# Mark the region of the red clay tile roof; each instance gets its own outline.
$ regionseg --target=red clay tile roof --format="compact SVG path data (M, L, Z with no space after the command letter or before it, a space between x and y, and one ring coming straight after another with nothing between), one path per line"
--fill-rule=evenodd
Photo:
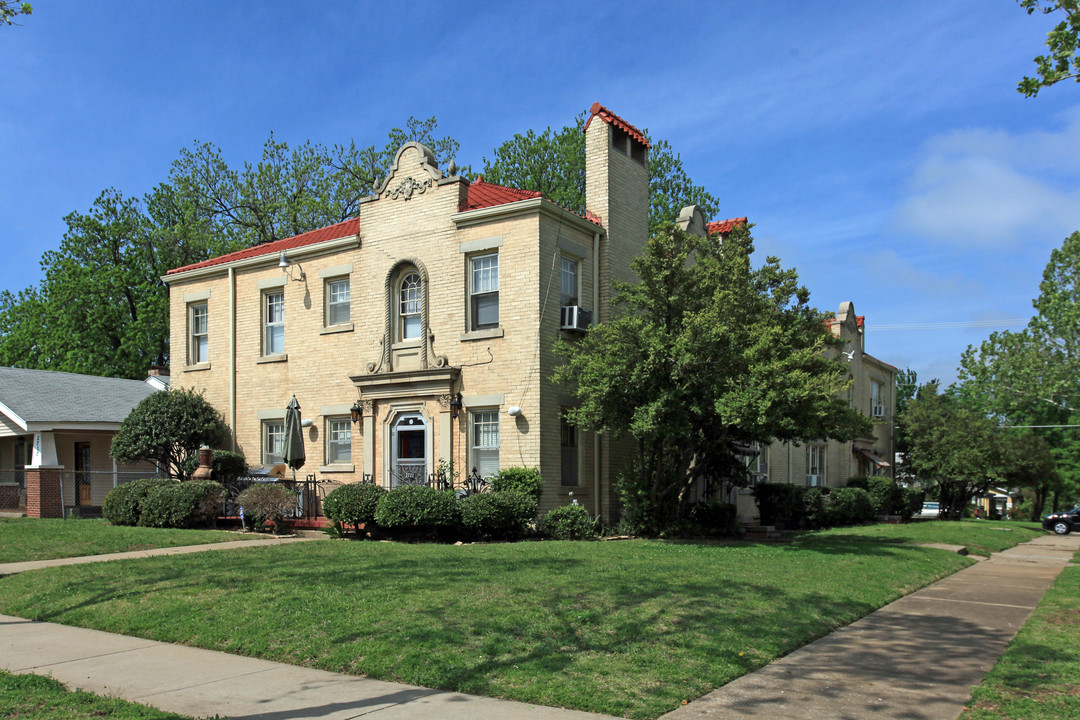
M461 211L492 207L522 200L542 197L542 192L523 190L485 182L482 177L478 177L469 187L467 199L460 209Z
M253 257L279 253L283 251L358 234L360 225L359 218L353 218L336 224L291 237L247 248L197 263L169 270L167 275L228 263Z
M583 129L587 130L592 120L597 117L607 123L615 126L626 132L637 141L647 147L651 147L651 145L645 138L644 134L640 130L595 101L590 109L590 116L586 122Z
M742 226L747 224L747 217L735 218L717 221L707 223L707 231L709 235L726 233L731 232L736 226Z

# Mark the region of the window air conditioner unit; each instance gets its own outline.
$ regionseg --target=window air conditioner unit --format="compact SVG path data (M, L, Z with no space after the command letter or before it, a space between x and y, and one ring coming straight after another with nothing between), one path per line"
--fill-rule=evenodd
M560 309L560 330L582 331L586 330L591 323L592 317L592 312L577 306L562 306Z
M876 405L872 407L872 416L876 418L885 418L885 407L882 405Z
M812 487L816 487L821 485L821 475L807 475L807 486Z

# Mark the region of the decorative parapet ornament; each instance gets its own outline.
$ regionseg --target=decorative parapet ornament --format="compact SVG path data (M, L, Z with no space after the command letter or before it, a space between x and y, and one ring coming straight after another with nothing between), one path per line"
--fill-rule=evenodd
M397 199L410 200L413 194L422 194L433 185L432 179L428 178L419 183L410 176L401 181L397 186L392 189L386 191L385 197L395 200Z

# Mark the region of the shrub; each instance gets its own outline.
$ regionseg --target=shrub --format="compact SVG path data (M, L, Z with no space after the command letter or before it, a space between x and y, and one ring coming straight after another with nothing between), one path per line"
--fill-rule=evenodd
M498 492L516 491L530 497L538 503L542 492L543 481L538 468L512 467L500 470L490 481L490 486L493 491Z
M141 511L138 524L145 527L172 528L186 528L198 525L206 524L217 516L224 493L224 486L212 481L189 481L155 486L150 488L141 504Z
M792 528L798 527L802 518L802 496L806 488L799 486L787 484L761 483L754 487L753 494L759 509L760 521L761 525L781 525Z
M802 494L802 523L806 528L815 529L827 526L829 519L826 504L829 493L827 488L817 487L805 488Z
M642 477L636 460L625 468L616 479L615 488L618 495L620 510L619 531L625 534L654 536L662 534L679 522L679 510L677 498L671 495L657 496L653 491L650 479Z
M375 514L375 523L392 534L405 539L435 539L449 536L461 526L461 503L454 491L440 490L426 486L402 486L387 491L378 501Z
M856 524L872 521L874 516L874 509L868 492L860 488L845 487L835 489L829 494L826 509L828 524L835 526Z
M157 486L177 484L175 480L164 478L142 478L118 486L109 491L104 500L102 510L103 517L112 525L136 526L139 522L142 503L150 489Z
M595 536L595 523L584 506L571 504L550 510L543 518L543 527L545 534L557 540L582 540Z
M869 490L869 479L864 476L853 476L848 479L846 486L849 487L860 488L865 490Z
M190 525L195 526L204 525L215 523L218 516L222 510L222 504L225 498L226 492L225 486L218 482L210 480L195 480L184 483L191 487L191 491L195 498L195 504L193 513L190 519Z
M329 493L323 501L322 505L325 516L346 525L353 525L358 538L360 535L360 525L374 525L377 505L379 501L386 493L385 489L372 483L359 482L341 486Z
M538 505L534 499L516 491L478 493L461 499L462 525L475 537L482 539L517 539L527 532L528 526L536 517Z
M910 487L902 488L902 508L901 513L902 517L905 522L909 520L917 514L921 513L926 494L923 489Z
M267 521L274 521L274 533L278 532L286 514L290 514L296 507L297 499L296 493L281 485L266 483L258 483L247 488L239 495L236 502L242 507L245 519L250 518L256 529L263 530Z
M867 487L875 515L894 515L901 514L904 505L903 490L896 481L891 478L883 476L874 476L867 479Z
M212 456L212 464L213 478L222 483L227 483L248 474L249 467L243 454L224 450L214 450Z
M691 504L687 510L685 531L690 534L710 536L733 536L739 533L739 525L737 518L737 509L733 504L714 501Z

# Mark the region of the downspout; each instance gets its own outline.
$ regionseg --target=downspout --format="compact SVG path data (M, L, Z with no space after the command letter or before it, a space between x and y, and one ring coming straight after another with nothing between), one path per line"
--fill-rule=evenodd
M235 268L231 266L228 269L229 293L229 412L230 440L230 448L232 452L236 452L236 303L235 280Z
M592 265L593 299L594 317L596 322L600 320L599 263L600 233L594 231ZM594 499L595 514L601 516L600 474L601 458L600 447L601 437L599 433L594 432L593 453Z

